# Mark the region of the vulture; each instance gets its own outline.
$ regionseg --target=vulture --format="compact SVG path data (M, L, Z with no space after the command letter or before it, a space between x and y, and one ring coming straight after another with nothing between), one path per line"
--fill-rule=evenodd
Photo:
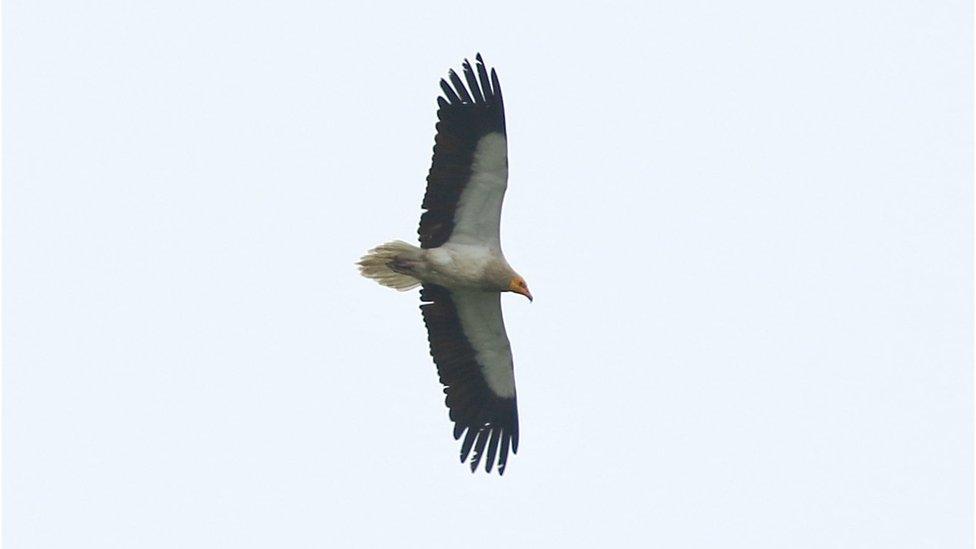
M498 474L504 474L509 454L518 452L519 430L512 351L503 321L500 293L515 292L533 300L525 280L507 262L500 247L500 215L508 177L507 142L503 98L495 69L488 71L479 53L474 68L467 59L462 64L463 79L452 69L440 83L435 141L419 225L419 247L398 240L372 248L358 263L361 275L403 292L420 286L421 311L428 333L430 352L444 388L455 440L461 439L460 462L469 460L472 473L483 460L488 474L497 463Z

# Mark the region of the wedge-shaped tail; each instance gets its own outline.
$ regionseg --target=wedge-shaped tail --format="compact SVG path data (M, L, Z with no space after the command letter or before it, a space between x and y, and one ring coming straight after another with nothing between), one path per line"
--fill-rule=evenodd
M417 287L422 283L418 279L403 272L409 269L410 264L418 260L422 251L421 249L402 241L397 240L383 244L369 251L357 264L362 275L376 281L382 285L401 291L406 291Z

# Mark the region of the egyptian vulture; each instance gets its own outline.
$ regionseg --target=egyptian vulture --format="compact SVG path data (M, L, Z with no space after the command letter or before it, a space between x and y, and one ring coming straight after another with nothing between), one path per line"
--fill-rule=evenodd
M474 68L467 59L463 63L463 79L453 70L439 83L444 95L438 98L436 135L418 232L420 248L398 240L371 249L358 263L361 275L403 292L420 286L421 311L427 329L431 354L445 393L455 439L463 438L459 455L462 463L469 459L472 473L484 458L485 470L490 473L497 460L497 473L504 474L509 453L518 451L519 431L512 352L503 321L500 293L514 292L533 299L524 279L508 264L501 250L499 230L501 209L508 178L507 145L503 101L496 70L488 71L479 53Z

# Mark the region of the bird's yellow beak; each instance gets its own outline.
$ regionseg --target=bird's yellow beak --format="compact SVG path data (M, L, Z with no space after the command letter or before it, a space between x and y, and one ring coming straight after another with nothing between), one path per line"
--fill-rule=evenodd
M509 287L509 291L522 295L528 298L531 303L533 301L533 297L526 284L524 280L520 278L516 277L511 280Z

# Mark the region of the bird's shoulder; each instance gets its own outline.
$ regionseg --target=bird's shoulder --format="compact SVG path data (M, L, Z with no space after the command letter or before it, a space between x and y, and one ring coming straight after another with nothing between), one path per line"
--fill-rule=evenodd
M500 249L492 246L479 244L465 244L448 242L439 247L426 250L429 262L441 273L452 278L453 285L471 287L491 286L494 290L496 275L510 268Z
M455 263L490 266L491 265L505 262L504 255L498 247L485 244L462 243L449 242L440 247L442 257L450 257Z

